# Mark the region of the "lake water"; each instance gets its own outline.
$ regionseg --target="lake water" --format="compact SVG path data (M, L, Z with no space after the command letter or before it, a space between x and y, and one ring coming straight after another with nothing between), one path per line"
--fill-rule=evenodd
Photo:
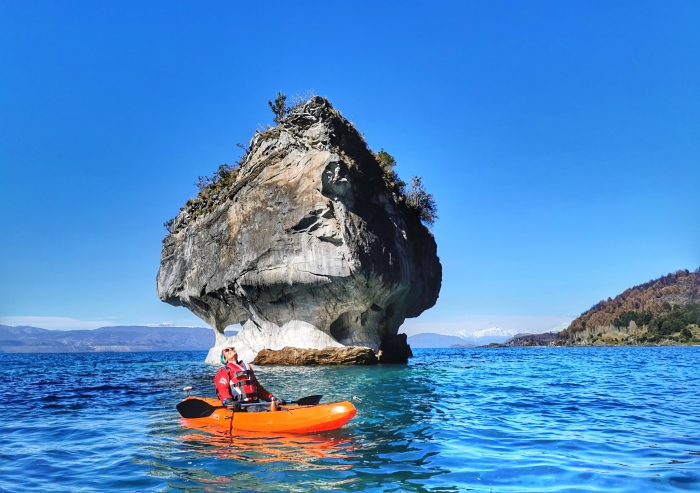
M192 384L195 394L212 396L214 367L203 364L205 352L22 355L0 353L0 492L89 491L250 491L539 492L561 491L638 492L700 491L700 347L667 347L663 348L527 348L418 350L408 365L377 367L256 367L259 380L274 394L289 399L322 392L325 403L359 396L357 417L340 430L308 436L212 436L183 427L174 406L184 395L181 387Z

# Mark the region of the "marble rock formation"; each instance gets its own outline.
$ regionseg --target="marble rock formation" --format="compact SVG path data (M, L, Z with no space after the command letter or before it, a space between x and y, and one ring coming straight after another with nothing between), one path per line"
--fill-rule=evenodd
M290 347L313 349L349 346L367 347L379 354L379 362L402 362L410 355L410 348L396 332L407 317L416 317L435 304L440 290L442 271L434 238L413 209L409 208L391 177L385 173L357 130L324 98L316 97L293 108L276 127L255 134L239 168L204 189L184 206L170 225L170 233L164 238L156 291L163 302L186 307L216 330L216 343L206 360L217 363L222 346L235 345L242 360L252 361L260 350ZM224 328L239 323L243 325L237 336L225 337Z
M365 347L329 347L322 349L303 349L291 347L286 347L280 350L276 350L264 349L259 352L253 362L254 364L263 365L363 365L373 365L378 363L377 357L372 349Z

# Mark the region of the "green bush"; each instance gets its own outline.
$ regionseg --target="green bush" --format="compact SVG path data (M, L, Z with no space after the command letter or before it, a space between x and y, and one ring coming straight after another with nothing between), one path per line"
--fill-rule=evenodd
M690 324L698 324L700 321L700 303L693 303L683 306L678 306L670 311L654 319L650 323L650 332L660 335L670 335L677 332L682 332Z
M675 319L669 319L671 318L665 320L658 326L657 330L659 334L664 335L670 335L674 333L679 332L685 327L681 320Z
M652 313L647 311L627 311L622 314L617 318L614 319L612 323L615 327L629 327L630 322L634 321L637 326L641 326L649 324L653 317Z
M200 191L212 185L220 183L223 185L227 185L233 183L237 177L238 169L238 164L234 165L229 165L225 163L220 165L211 177L207 176L199 176L195 185Z
M198 176L198 181L194 184L200 191L214 183L214 179L213 177L203 176Z
M396 162L395 158L388 153L382 148L379 152L374 155L381 168L386 182L391 186L396 188L397 193L401 196L405 196L405 191L406 183L401 180L394 169Z
M396 165L396 161L394 157L387 152L383 148L375 154L375 156L382 170L385 174L389 174L395 170L393 170Z
M426 192L422 182L422 177L414 175L411 179L411 185L406 194L406 202L409 207L416 211L420 220L428 226L432 226L438 218L437 209L433 195Z
M382 148L374 155L383 173L384 178L388 185L393 188L398 195L403 199L407 206L417 214L422 223L431 227L438 218L437 207L432 194L427 193L422 182L422 177L414 175L411 179L411 185L407 190L407 185L398 175L394 169L397 164L395 158Z
M290 108L286 106L286 102L287 96L279 91L275 99L274 103L271 101L267 101L274 115L273 119L275 124L279 124L283 117L289 113Z

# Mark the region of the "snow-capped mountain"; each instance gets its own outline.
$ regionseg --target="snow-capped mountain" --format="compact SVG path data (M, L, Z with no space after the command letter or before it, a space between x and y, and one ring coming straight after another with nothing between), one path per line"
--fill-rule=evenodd
M461 338L456 336L433 333L420 333L415 335L408 337L407 341L412 348L435 348L464 347L476 346L467 342Z
M516 335L517 331L513 330L505 330L498 327L493 327L485 329L469 332L464 330L456 332L454 335L461 338L466 339L478 339L486 337L511 337Z
M516 335L517 331L510 329L502 329L498 327L490 327L490 328L473 331L462 330L453 334L466 342L477 345L484 345L492 343L502 343Z
M515 329L502 329L498 327L490 327L490 328L473 331L461 330L452 335L459 337L469 343L479 345L486 345L492 343L503 343L516 336L525 334ZM537 334L547 332L558 332L569 326L569 321L552 328L544 328L532 331L527 331L528 334Z

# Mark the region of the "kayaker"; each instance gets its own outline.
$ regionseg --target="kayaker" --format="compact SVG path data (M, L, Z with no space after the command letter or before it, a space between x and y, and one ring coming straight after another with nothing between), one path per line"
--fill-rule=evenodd
M246 363L239 360L235 346L224 347L221 353L221 361L224 367L219 370L214 379L217 395L224 405L234 407L242 403L254 403L262 401L270 402L275 397L270 393L257 381L252 367ZM256 406L242 408L249 411L265 410L260 405L261 409Z

